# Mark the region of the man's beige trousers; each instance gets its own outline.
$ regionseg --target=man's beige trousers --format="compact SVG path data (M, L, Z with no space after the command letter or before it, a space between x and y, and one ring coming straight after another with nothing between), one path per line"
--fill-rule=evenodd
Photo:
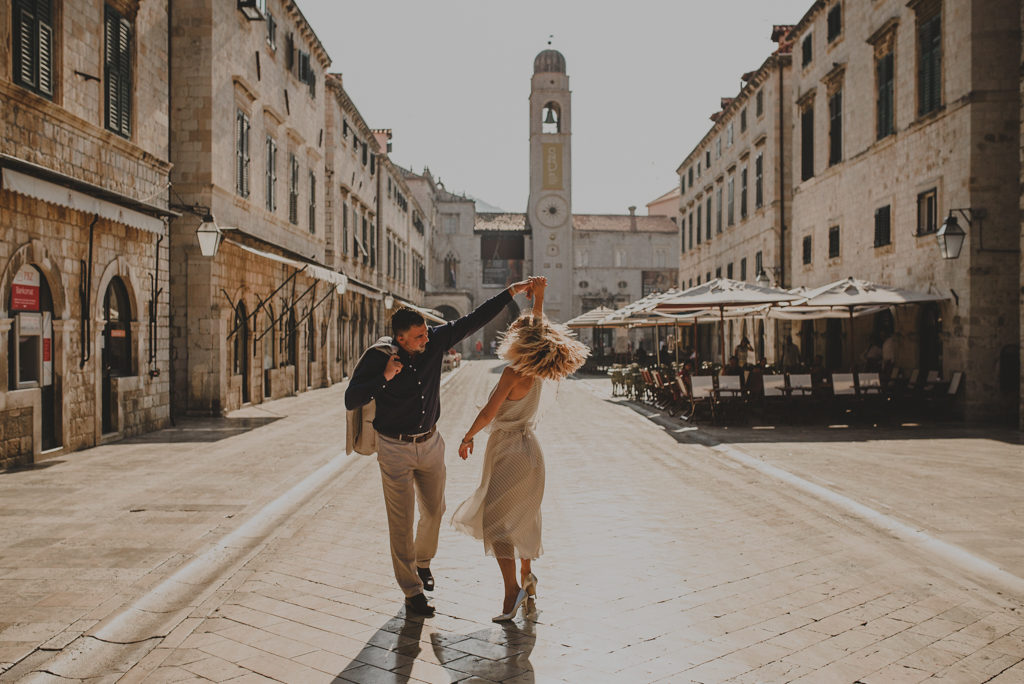
M380 467L389 528L391 553L395 575L399 585L407 598L423 592L423 585L416 571L417 567L427 568L436 552L440 526L445 509L445 495L446 468L444 460L445 444L439 433L435 432L430 438L420 443L403 442L378 434L378 460ZM413 527L417 496L420 517L414 538Z

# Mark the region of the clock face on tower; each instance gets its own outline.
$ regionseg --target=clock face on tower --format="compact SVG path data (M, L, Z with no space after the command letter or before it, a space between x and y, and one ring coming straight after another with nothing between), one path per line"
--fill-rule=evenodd
M564 223L568 213L568 207L566 201L562 198L556 195L550 195L542 198L538 203L536 211L538 220L545 226L551 228L560 226Z

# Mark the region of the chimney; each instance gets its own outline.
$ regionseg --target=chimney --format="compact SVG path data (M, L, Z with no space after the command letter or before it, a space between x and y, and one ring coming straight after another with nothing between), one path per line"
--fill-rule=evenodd
M628 209L630 216L630 232L637 232L636 208L635 204L634 206L629 206Z

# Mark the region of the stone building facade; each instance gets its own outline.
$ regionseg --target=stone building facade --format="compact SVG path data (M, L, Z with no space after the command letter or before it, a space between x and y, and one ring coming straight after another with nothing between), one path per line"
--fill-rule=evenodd
M906 307L854 326L853 338L836 324L822 321L804 332L805 346L813 346L813 353L830 353L832 367L848 366L851 344L855 358L874 334L896 333L899 368L964 374L967 417L1006 419L1019 405L1020 282L1019 159L1020 114L1018 62L1021 54L1019 26L1005 18L1020 15L1019 0L970 1L926 0L861 3L818 0L789 34L793 44L792 111L793 163L789 166L794 185L789 250L793 285L817 286L849 276L945 296L943 303ZM935 233L951 213L969 233L958 259L941 259Z
M173 198L184 214L171 223L171 326L174 411L217 415L252 401L283 396L327 382L329 374L315 337L324 311L319 305L325 289L334 290L331 282L322 282L306 264L323 266L326 254L324 125L328 93L323 84L330 59L293 1L270 2L261 20L249 19L234 3L185 2L175 5L171 47L172 91L171 146ZM214 257L201 255L195 232L208 213L226 231Z
M715 123L677 168L679 179L679 287L689 288L715 278L728 278L753 283L762 271L777 285L790 286L792 280L787 261L791 188L789 168L792 142L789 122L791 106L791 57L786 36L790 26L776 26L772 37L780 46L757 70L743 75L744 86L736 96L722 99L721 110L710 117ZM759 356L772 356L777 341L771 326L758 325L754 331L746 329L747 322L727 324L725 346L732 350L744 335L750 340ZM716 323L697 325L695 342L699 358L721 362Z
M169 179L167 42L142 40L143 35L167 36L167 3L124 0L81 2L3 0L0 27L0 219L0 375L0 467L28 463L41 456L78 449L162 426L170 419L168 342L165 323L168 304L167 188Z
M446 320L453 320L470 312L483 301L479 273L478 244L473 232L476 214L474 201L449 191L433 177L428 168L420 175L406 169L405 177L419 203L426 213L432 216L428 242L425 305L439 312ZM461 341L459 350L464 356L470 354L475 343L474 339Z

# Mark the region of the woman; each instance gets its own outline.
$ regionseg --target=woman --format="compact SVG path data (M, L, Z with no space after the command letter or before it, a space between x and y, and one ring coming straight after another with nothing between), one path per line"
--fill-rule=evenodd
M530 278L534 303L532 313L522 315L510 325L498 350L499 356L509 361L492 393L460 444L459 455L464 460L473 452L474 436L490 423L492 432L486 446L481 483L475 493L458 507L452 520L457 529L483 541L486 553L496 557L504 582L505 594L501 615L492 619L496 622L513 619L527 596L536 596L537 577L531 572L531 561L541 555L541 504L544 487L543 455L532 428L538 406L543 379L560 380L582 366L590 351L566 329L548 322L543 315L545 277ZM522 587L517 583L515 558L520 558Z

